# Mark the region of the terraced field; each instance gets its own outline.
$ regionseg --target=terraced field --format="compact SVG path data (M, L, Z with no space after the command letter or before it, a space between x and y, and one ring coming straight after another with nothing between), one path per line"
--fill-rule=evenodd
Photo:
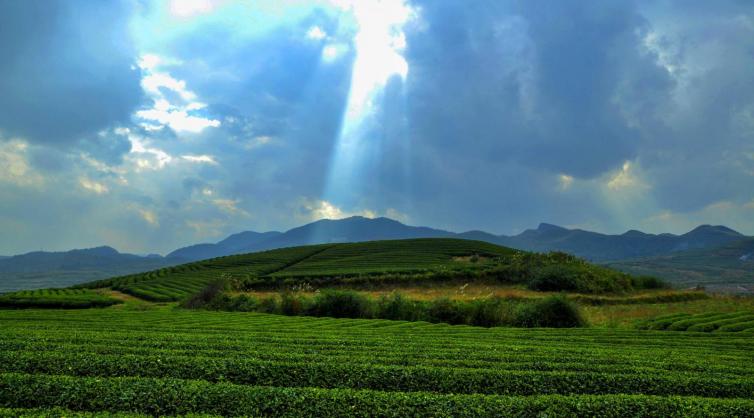
M210 282L219 278L238 278L245 279L264 275L283 269L317 253L327 249L329 245L316 245L267 251L256 253L223 257L166 268L150 272L125 276L83 284L75 287L95 289L108 287L147 300L157 302L177 301L197 292L203 288Z
M750 333L754 334L754 312L715 313L715 312L692 315L683 313L662 316L646 321L639 326L643 329L656 330L703 332L737 332Z
M0 308L31 308L35 307L42 308L82 308L103 307L121 303L120 300L86 289L42 289L38 290L29 290L16 292L4 295L0 295Z
M1 414L18 415L16 408L38 408L29 414L45 415L50 407L65 411L137 413L155 415L191 414L271 416L544 416L567 415L624 416L754 416L754 360L750 336L725 333L681 333L600 329L550 330L492 329L413 322L290 317L259 314L199 312L163 308L146 311L115 309L71 311L0 311L0 409Z
M238 290L291 288L296 286L311 285L315 287L373 285L396 283L429 283L458 280L489 280L502 283L523 283L533 278L538 269L549 272L541 286L550 286L554 276L565 275L573 286L579 283L590 288L586 292L599 292L608 289L617 291L630 290L634 279L625 274L603 268L563 254L531 254L479 241L452 239L414 239L318 245L288 248L249 254L223 257L166 268L150 272L97 281L76 286L89 289L110 288L143 299L156 302L180 301L196 293L217 279L224 279Z

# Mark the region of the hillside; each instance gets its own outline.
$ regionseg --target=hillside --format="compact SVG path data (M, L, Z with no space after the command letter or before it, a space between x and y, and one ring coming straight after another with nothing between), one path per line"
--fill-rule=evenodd
M80 249L63 252L45 252L39 251L0 259L0 293L10 292L15 290L68 286L83 282L114 276L147 271L179 263L178 259L165 259L161 257L147 256L146 257L121 253L111 247L103 246L89 249Z
M633 274L645 274L664 278L681 286L694 286L701 285L713 290L732 291L739 292L743 291L754 292L754 239L749 238L741 240L715 248L683 251L661 256L635 259L609 263L610 267Z
M120 253L109 247L60 253L36 252L0 260L0 293L15 290L65 286L103 278L136 273L188 262L276 249L319 244L424 238L456 238L481 241L522 250L539 252L562 251L595 262L604 263L612 261L664 255L689 249L711 248L747 238L737 232L723 226L703 225L683 235L662 234L656 235L633 231L618 235L610 235L546 224L514 236L496 235L481 231L468 231L460 234L433 228L411 226L386 218L353 217L339 220L321 220L282 232L259 232L247 231L232 235L216 243L204 243L177 249L164 258L157 256L144 257ZM685 285L686 278L674 275L662 275L670 279Z
M480 241L440 238L428 239L390 240L356 243L341 243L294 247L247 254L221 257L143 273L103 280L78 286L82 288L111 288L144 299L156 301L172 301L184 299L217 279L224 279L240 289L281 288L304 285L325 286L381 285L386 283L421 282L427 283L458 280L485 280L503 283L525 284L538 290L570 290L588 293L619 292L631 289L636 280L627 275L588 263L565 254L536 254L523 252Z

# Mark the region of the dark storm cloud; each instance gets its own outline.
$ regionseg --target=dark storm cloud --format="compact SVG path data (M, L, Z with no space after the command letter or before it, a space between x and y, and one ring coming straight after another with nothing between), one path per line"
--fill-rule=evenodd
M615 95L639 85L644 95L660 95L673 84L651 58L641 53L639 37L647 25L630 2L475 2L470 8L464 3L424 2L420 4L424 25L410 32L408 57L411 67L409 87L412 117L417 135L430 137L438 144L462 151L478 152L493 161L516 160L523 164L583 177L592 177L635 157L639 143L637 130L628 124Z
M205 15L177 18L149 14L167 7L157 1L131 10L132 3L38 2L0 2L0 162L14 164L14 170L0 171L0 227L21 238L0 248L0 253L39 245L32 237L54 231L58 248L107 243L135 251L161 251L243 230L285 229L302 223L320 199L328 199L328 183L346 178L348 195L333 203L343 213L405 214L410 222L455 230L480 229L503 233L516 232L544 221L614 232L643 226L656 233L704 222L727 223L731 212L745 233L754 230L754 71L754 6L748 1L448 1L414 0L417 18L405 24L407 79L394 75L376 99L374 112L360 126L364 152L359 166L348 172L334 170L356 57L353 22L344 23L347 13L325 5L311 5L277 16L263 14L263 6L220 6ZM220 123L197 132L180 129L180 123L146 128L134 111L154 108L153 99L166 99L172 109ZM140 76L163 75L184 87L164 87L142 99ZM133 71L134 61L145 53L164 59L156 66ZM146 29L131 46L127 26L134 20ZM323 47L337 44L344 52L332 60L322 60ZM321 39L306 36L315 25L326 35ZM83 218L75 223L59 222L72 217Z
M51 144L70 144L113 124L128 121L132 111L141 101L140 72L135 67L134 53L129 43L127 25L130 14L129 2L104 2L45 0L1 1L0 4L0 122L0 129L8 136L19 136L30 141Z

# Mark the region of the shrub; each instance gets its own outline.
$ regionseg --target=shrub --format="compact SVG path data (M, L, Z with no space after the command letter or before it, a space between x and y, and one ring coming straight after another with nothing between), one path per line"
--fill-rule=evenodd
M521 305L516 313L515 321L516 325L524 327L537 327L568 328L585 326L586 324L577 306L562 295L553 295L533 303Z
M469 324L472 325L486 327L491 327L503 325L511 323L511 319L512 303L507 303L502 299L498 297L483 299L470 302L470 309Z
M455 302L447 298L441 298L430 301L427 313L429 322L439 322L451 324L468 324L468 309L465 309L466 305L461 302Z
M182 307L192 309L206 307L226 289L226 282L220 278L211 282L199 292L190 297L181 304Z
M632 286L637 289L667 289L671 287L668 283L656 277L652 276L632 276L631 279Z
M421 319L423 312L422 305L405 297L399 293L394 293L389 296L383 296L377 301L376 314L378 318L397 320L417 321Z
M528 286L531 290L546 291L576 291L579 287L578 278L573 269L568 268L560 265L551 265L538 270L534 277L529 281Z
M370 318L373 314L373 310L369 300L364 296L356 292L340 290L325 290L316 296L308 312L314 316L323 316L339 318Z
M301 315L305 312L304 303L302 299L298 297L294 294L286 291L281 293L280 298L280 304L279 308L281 313L284 315L294 316Z

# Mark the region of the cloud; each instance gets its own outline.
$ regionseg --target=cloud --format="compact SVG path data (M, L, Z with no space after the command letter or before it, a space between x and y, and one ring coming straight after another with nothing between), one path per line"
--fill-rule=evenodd
M754 229L750 208L754 186L754 55L754 13L745 1L714 1L565 2L480 0L476 2L411 0L403 3L415 13L397 30L375 36L405 58L405 77L389 77L370 105L370 118L358 132L363 152L351 170L333 170L354 78L365 76L357 63L360 23L351 0L333 8L332 2L140 2L90 3L34 0L0 5L0 136L0 229L19 237L12 242L0 242L0 253L19 252L48 244L63 249L107 243L132 252L164 251L243 230L283 230L320 217L383 216L454 230L478 229L513 234L544 221L614 232L634 228L677 232L697 222L728 223L751 234ZM327 194L333 184L343 184L342 193Z
M180 157L187 161L195 163L202 163L214 165L218 164L214 157L207 155L184 155Z
M15 186L26 187L40 187L43 183L45 179L33 170L28 161L28 144L20 140L16 140L4 142L0 140L0 172L0 183L7 183Z
M367 218L373 218L377 217L376 212L369 210L363 210L351 212L346 211L325 200L315 200L303 199L300 208L301 212L298 216L302 219L305 219L311 221L322 219L342 219L353 216L363 216Z
M107 186L103 184L89 179L84 177L79 179L79 183L84 190L90 191L94 193L99 195L104 194L110 192Z
M0 129L9 135L23 138L31 142L61 146L76 143L82 136L92 135L101 130L128 121L133 110L141 103L142 93L139 87L140 71L135 65L134 52L129 42L128 19L131 14L131 2L92 3L80 0L66 1L29 0L4 2L0 3L0 44L3 50L0 64Z
M219 120L202 117L197 113L208 106L198 101L195 93L187 89L185 81L176 79L166 72L158 70L160 63L166 61L157 55L147 54L141 58L140 65L145 74L141 81L141 86L153 101L152 107L135 112L136 117L143 120L142 126L148 130L159 130L166 126L178 133L199 133L210 127L219 127L221 123Z
M630 161L626 161L616 173L610 177L606 184L607 188L616 192L620 192L632 189L647 187L635 174Z

